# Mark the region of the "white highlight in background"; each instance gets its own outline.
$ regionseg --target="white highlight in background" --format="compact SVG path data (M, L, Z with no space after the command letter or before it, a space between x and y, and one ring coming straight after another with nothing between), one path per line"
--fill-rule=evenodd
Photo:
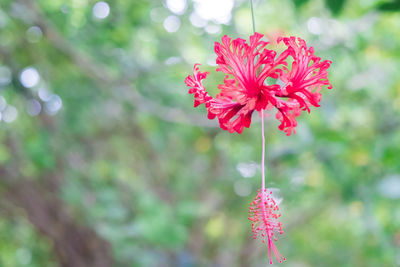
M166 3L167 6L170 11L176 14L181 15L185 12L187 6L186 5L186 0L167 0Z
M39 83L40 79L40 78L39 74L35 68L31 67L24 68L20 75L20 81L23 86L27 88L31 88L35 86Z
M166 30L171 33L179 30L181 24L180 19L176 16L168 16L164 21L163 25Z
M27 103L27 111L30 116L35 116L39 114L41 110L41 104L35 99L30 99Z
M104 2L100 1L102 2L97 2L93 7L93 16L99 19L104 19L108 16L110 12L110 8L108 4L109 3Z
M14 106L8 105L5 109L2 114L2 118L4 122L10 123L14 121L18 116L18 112L16 108Z
M201 18L208 21L213 21L218 24L226 24L230 22L231 18L231 14L234 4L234 0L195 0L195 13Z

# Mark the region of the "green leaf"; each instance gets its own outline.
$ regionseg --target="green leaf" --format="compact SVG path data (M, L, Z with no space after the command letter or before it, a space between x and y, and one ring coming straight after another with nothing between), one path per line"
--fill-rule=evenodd
M325 0L325 3L327 7L331 12L332 14L336 16L337 15L341 12L345 4L345 1L347 0Z
M382 3L379 5L378 5L377 9L381 11L389 12L393 12L400 11L400 0L395 0L390 2Z
M299 8L308 2L310 0L293 0L294 4L295 4L296 8Z

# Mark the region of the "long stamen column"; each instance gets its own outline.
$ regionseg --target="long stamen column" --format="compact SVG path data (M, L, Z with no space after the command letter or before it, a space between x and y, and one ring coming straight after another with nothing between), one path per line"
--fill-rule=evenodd
M260 112L261 120L262 151L261 168L261 177L262 181L261 190L257 190L257 195L249 207L249 219L252 223L252 229L254 240L259 236L264 244L268 244L268 252L270 264L272 264L272 253L278 262L281 262L286 260L279 252L274 243L276 241L279 234L283 234L282 225L278 220L280 216L278 204L272 195L272 191L268 191L265 187L265 145L264 122L264 111L263 108Z

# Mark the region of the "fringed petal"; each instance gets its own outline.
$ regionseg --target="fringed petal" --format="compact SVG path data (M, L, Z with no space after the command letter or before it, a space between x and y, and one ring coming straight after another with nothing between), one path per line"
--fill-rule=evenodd
M281 130L285 132L287 136L290 136L292 132L296 134L295 127L297 126L297 122L296 117L301 115L301 111L302 111L297 102L291 102L289 106L287 103L281 103L278 108L277 106L278 111L276 115L276 118L282 123L277 127Z
M202 80L206 78L209 73L210 72L200 72L198 67L197 66L201 64L195 64L194 67L194 71L193 76L189 75L185 80L185 84L190 88L188 92L190 93L188 94L194 94L195 99L194 102L194 107L196 107L211 100L212 98L206 91L203 85L202 84Z
M233 40L226 36L222 37L222 42L220 43L216 42L214 49L217 56L216 62L219 66L217 70L233 76L237 88L239 88L240 93L248 97L254 97L258 95L267 77L273 77L278 75L278 70L275 66L279 65L274 59L277 52L265 48L269 43L261 40L263 35L259 33L256 33L250 37L250 44L247 44L246 41L240 38ZM226 95L232 92L223 92L225 86L221 88L221 93Z
M204 103L208 112L208 118L211 119L218 118L221 128L232 133L235 132L241 133L244 127L249 127L251 123L251 116L254 110L252 107L252 101L244 104L241 104L237 102L230 101L231 98L227 96L221 96L220 99L211 97L207 92L202 83L202 80L206 78L209 72L200 72L198 67L199 63L194 66L194 71L193 76L189 75L185 80L186 85L190 87L189 94L194 94L194 108Z
M282 54L288 57L292 57L293 61L291 69L285 68L280 77L280 78L285 84L282 89L280 96L294 99L300 104L300 108L304 110L310 111L309 106L319 107L319 103L322 95L319 92L322 86L327 85L330 90L332 87L327 77L327 69L330 67L331 61L325 60L321 62L321 58L314 55L314 51L313 47L307 48L306 42L302 38L297 38L297 43L295 37L292 37L279 38L279 42L283 41L287 48Z
M281 123L278 128L288 135L294 132L297 125L296 117L300 115L302 110L310 112L310 106L318 107L321 99L320 89L327 84L329 90L333 88L327 77L327 70L332 62L328 60L321 61L319 57L315 56L313 47L308 48L304 40L300 38L290 37L279 37L276 42L282 42L288 47L277 57L275 51L267 49L268 42L262 41L263 35L256 33L250 37L249 43L240 38L234 40L227 36L222 37L221 43L216 42L214 49L217 56L216 62L218 66L217 70L226 73L223 84L218 85L220 92L214 99L209 95L202 84L202 80L207 77L208 72L200 72L196 64L194 68L194 74L186 78L185 82L190 88L189 93L195 95L194 107L204 103L208 111L208 119L218 118L221 128L228 131L241 133L244 127L249 127L251 122L251 116L255 109L259 111L269 109L273 106L278 110L276 117ZM279 80L283 83L269 85L266 81L268 77ZM294 60L288 67L289 57Z

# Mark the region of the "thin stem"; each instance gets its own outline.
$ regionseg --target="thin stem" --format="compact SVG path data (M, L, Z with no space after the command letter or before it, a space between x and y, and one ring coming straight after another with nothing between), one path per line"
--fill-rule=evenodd
M262 186L261 190L262 194L262 200L264 200L265 182L265 144L264 127L264 111L265 110L261 109L261 119L262 137L262 158L261 163L262 181Z
M250 0L251 9L252 19L253 33L254 35L255 31L255 20L254 15L253 4L253 0Z

